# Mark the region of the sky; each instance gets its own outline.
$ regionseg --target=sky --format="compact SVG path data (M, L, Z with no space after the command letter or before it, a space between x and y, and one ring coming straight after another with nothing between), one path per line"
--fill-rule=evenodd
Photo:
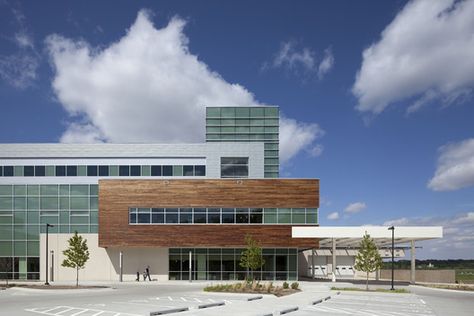
M160 143L201 142L205 140L204 105L278 105L281 111L280 134L281 178L319 178L321 190L320 226L369 225L443 225L444 239L419 243L418 258L474 258L474 1L441 0L437 1L60 1L20 1L0 0L0 104L1 110L0 143L81 142L149 142Z

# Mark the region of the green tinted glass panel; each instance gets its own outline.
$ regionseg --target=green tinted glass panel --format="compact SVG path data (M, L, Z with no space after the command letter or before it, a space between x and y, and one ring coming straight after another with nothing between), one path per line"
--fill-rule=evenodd
M144 176L151 176L151 168L148 164L147 166L142 166L141 169L141 175Z
M16 177L23 176L23 166L14 166L14 176Z
M250 116L253 117L263 117L264 115L264 108L262 107L251 107L250 110Z
M12 242L10 241L0 241L0 256L11 256L13 255L13 251Z
M89 209L89 198L85 197L71 197L70 200L70 208L73 209Z
M39 225L27 225L27 236L28 240L39 240Z
M264 124L264 120L262 119L251 119L250 121L250 125L253 126L263 126Z
M14 242L14 256L26 256L26 242L22 241L18 241Z
M27 244L27 255L30 256L39 256L39 242L32 241L28 241Z
M15 212L14 213L14 223L17 224L25 224L26 222L27 217L26 212L22 211L17 211Z
M25 240L27 235L26 233L27 231L27 226L25 225L15 225L14 228L14 240Z
M12 186L10 185L0 185L0 195L12 195L13 191L12 193Z
M39 212L28 212L27 215L27 223L30 224L38 224L39 222Z
M265 117L278 117L279 115L279 111L278 107L265 107L264 109Z
M119 172L117 171L119 170L118 166L109 166L109 175L112 176L118 176Z
M15 185L14 188L14 193L15 195L19 195L23 196L26 195L26 185Z
M28 197L27 200L27 206L28 210L39 210L40 201L39 197Z
M220 133L220 127L207 127L206 130L207 133Z
M46 166L45 169L45 175L49 177L55 176L55 166Z
M58 198L56 197L42 197L41 200L41 209L50 209L54 210L58 209Z
M216 126L220 125L221 122L220 119L207 119L206 122L207 125L212 126Z
M26 210L27 208L27 202L26 197L15 197L14 200L14 206L15 210Z
M77 176L87 176L87 167L85 166L78 166L77 169Z
M69 233L69 227L71 226L67 225L60 225L59 228L59 232L62 233Z
M70 188L70 195L73 196L87 196L89 193L89 186L87 185L71 185Z
M57 196L58 194L58 186L56 185L41 185L40 190L41 195L44 196Z
M59 200L60 201L59 208L62 210L69 210L69 197L60 197Z
M69 196L69 185L60 185L59 192L60 190L60 195L63 196Z
M69 224L69 212L67 211L60 211L59 216L59 223L62 224Z
M98 209L98 198L96 197L91 197L90 200L90 209Z
M235 120L233 119L221 119L221 125L231 125L231 126L235 125Z
M87 216L71 216L70 219L70 223L73 224L89 224L89 217Z
M265 119L265 126L278 126L279 124L279 120L277 119Z
M173 176L182 176L183 174L183 167L180 165L176 165L174 166L173 167Z
M291 223L291 210L289 209L279 209L278 212L278 223Z
M231 126L233 127L222 127L221 130L222 133L235 133L235 127Z
M221 110L221 117L235 117L235 108L231 107L222 107Z
M236 117L249 117L250 115L250 109L247 107L238 107L235 109L236 115Z
M0 197L0 209L6 209L10 210L13 209L13 199L10 197Z
M264 209L264 223L266 224L270 224L277 223L277 214L276 209Z
M90 225L90 233L98 233L98 225Z
M95 212L91 211L90 214L90 223L92 224L96 224L97 226L98 222L98 212Z
M305 222L305 209L303 208L296 208L292 210L292 223L295 224L304 224Z
M210 107L206 108L206 116L209 117L219 117L220 115L220 108L217 108Z
M70 231L72 232L85 233L89 233L89 226L87 225L71 225L70 227Z
M13 236L13 226L9 225L4 225L6 226L0 226L0 240L11 240Z
M99 195L98 194L98 185L96 185L92 184L91 186L90 184L90 195L95 196Z
M0 216L0 224L12 224L13 222L13 216L10 216L6 214L3 215L5 216Z
M28 185L27 188L27 192L29 196L32 195L39 195L39 185Z

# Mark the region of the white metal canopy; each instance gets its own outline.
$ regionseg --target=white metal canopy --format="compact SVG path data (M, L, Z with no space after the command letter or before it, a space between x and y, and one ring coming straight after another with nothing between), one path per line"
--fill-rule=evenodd
M356 248L365 234L369 234L374 240L378 247L385 247L391 245L392 239L392 231L388 230L389 226L337 226L315 227L300 227L296 226L292 228L292 238L315 238L320 239L320 248L330 248L334 240L338 248ZM396 245L405 244L414 241L443 238L443 230L441 226L395 226L394 235L394 240Z

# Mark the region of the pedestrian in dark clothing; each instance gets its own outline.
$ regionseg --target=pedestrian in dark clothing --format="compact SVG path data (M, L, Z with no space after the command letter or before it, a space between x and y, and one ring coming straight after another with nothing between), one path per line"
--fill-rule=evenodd
M146 271L144 271L143 274L143 281L146 281L146 277L147 277Z
M140 274L139 271L137 271L136 276L136 281L140 282L139 281Z
M145 270L146 276L147 278L148 276L148 280L151 281L150 272L149 268L151 267L147 266Z

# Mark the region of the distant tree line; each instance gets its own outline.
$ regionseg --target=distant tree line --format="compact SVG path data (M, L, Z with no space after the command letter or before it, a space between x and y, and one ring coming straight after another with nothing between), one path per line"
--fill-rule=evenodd
M419 269L474 269L474 260L453 259L443 260L430 259L426 260L416 260L416 268ZM411 260L399 260L394 262L394 269L410 269L411 265ZM383 269L391 269L391 261L383 261Z

